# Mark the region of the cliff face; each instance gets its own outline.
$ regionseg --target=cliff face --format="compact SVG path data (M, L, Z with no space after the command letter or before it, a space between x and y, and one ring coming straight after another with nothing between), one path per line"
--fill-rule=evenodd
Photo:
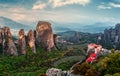
M36 53L36 49L35 42L34 31L30 30L27 35L28 43L33 53Z
M49 22L39 21L36 28L36 38L37 44L39 44L48 51L50 51L50 49L54 47L53 33L52 31L51 24Z
M4 54L12 55L16 55L17 57L18 54L17 49L12 39L12 35L10 31L10 28L8 27L3 27L5 28L0 28L0 47L1 45L0 49L3 50L3 54L6 55Z
M120 45L119 47L120 43L120 24L116 24L115 28L105 29L104 32L103 40L106 46L107 45L111 45L111 47L114 47L116 49L120 49Z
M25 56L26 52L26 42L25 38L24 29L21 29L19 32L19 37L18 41L19 49L22 55L23 53Z

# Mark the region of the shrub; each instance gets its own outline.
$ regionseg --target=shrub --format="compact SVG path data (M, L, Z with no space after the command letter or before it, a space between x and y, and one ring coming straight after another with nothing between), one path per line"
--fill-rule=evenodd
M73 72L71 73L75 74L78 74L86 76L99 76L99 73L89 64L85 62L81 64L77 64L74 68Z
M96 65L96 69L102 73L103 75L108 74L112 74L119 73L120 71L120 52L114 52L116 53L112 53L105 57L100 59L98 63Z

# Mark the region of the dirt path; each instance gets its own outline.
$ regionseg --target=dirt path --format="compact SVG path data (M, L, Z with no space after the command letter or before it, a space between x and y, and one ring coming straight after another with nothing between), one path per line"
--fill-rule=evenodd
M53 66L59 65L59 64L67 62L73 62L78 61L78 62L86 58L84 57L86 56L69 56L71 57L66 57L58 60L53 63Z

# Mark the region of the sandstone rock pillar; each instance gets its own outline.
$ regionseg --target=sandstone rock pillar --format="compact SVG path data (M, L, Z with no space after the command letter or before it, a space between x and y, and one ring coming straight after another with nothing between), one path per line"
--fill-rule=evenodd
M26 43L25 36L24 29L21 29L19 32L19 36L18 43L20 52L24 55L26 54Z
M39 44L45 49L48 51L51 51L51 48L55 47L54 46L53 33L52 31L51 24L48 22L43 21L39 21L36 28L36 40L37 44Z
M34 31L30 30L27 35L28 41L28 43L33 53L36 53L35 40L34 35Z

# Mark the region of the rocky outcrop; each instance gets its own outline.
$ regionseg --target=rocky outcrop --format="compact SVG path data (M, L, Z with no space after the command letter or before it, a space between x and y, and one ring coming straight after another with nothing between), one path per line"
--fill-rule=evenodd
M106 45L109 41L110 43L110 30L106 29L104 31L104 39Z
M114 47L116 49L120 49L120 45L119 47L120 43L120 24L116 24L115 28L105 29L104 32L103 40L105 45L112 47Z
M3 40L2 38L3 42L2 40L3 47L3 54L13 55L17 56L18 54L17 49L12 39L12 35L10 31L9 27L4 27L4 34L3 34L2 35ZM2 34L3 32L2 30Z
M16 47L12 39L10 37L9 39L8 42L9 40L8 45L8 50L10 51L8 51L10 55L18 56L17 48Z
M33 53L37 53L36 52L35 42L34 31L30 30L27 35L27 39L29 40L27 40L30 47Z
M61 70L62 69L50 68L52 69L48 69L46 72L46 75L49 76L66 76L67 73Z
M15 44L18 45L17 47L18 47L19 52L21 52L21 54L26 55L27 51L26 53L26 48L27 44L29 45L33 53L36 53L36 44L39 45L41 45L45 50L50 51L52 50L50 49L54 47L55 48L56 48L54 44L57 44L57 35L54 35L53 37L52 27L51 29L51 24L49 22L39 21L37 25L36 30L32 31L34 30L29 30L28 35L27 33L27 37L25 34L24 29L20 29L19 33L18 34L18 38L15 42L14 44L14 42L12 38L13 37L10 31L10 28L8 27L0 28L0 53L4 52L3 53L3 54L12 55L18 55L17 49L15 45Z
M19 32L19 37L18 41L19 49L21 53L21 54L25 55L26 53L26 43L25 36L24 29L21 29Z
M36 28L36 40L37 44L41 45L42 47L48 51L51 51L51 48L55 47L54 46L53 34L52 30L51 25L49 22L39 21Z
M55 68L51 68L46 71L46 76L100 76L102 75L98 72L92 67L87 63L83 62L85 63L77 64L75 65L73 69L74 70L63 71L60 69Z

